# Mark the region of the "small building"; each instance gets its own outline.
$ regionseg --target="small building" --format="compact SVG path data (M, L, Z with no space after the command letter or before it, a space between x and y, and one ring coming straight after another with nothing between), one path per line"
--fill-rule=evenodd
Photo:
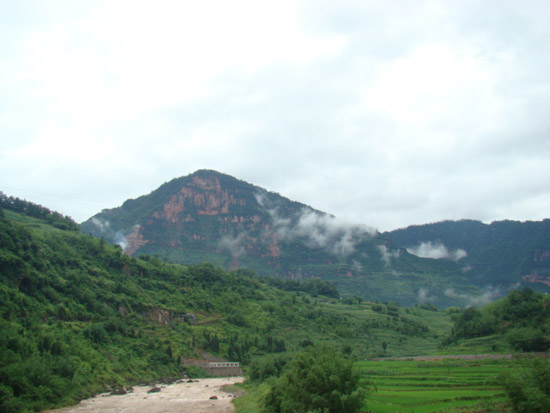
M242 376L243 372L239 362L217 361L214 362L206 360L188 359L182 359L182 364L187 364L193 366L199 367L212 376L215 377Z
M209 368L213 368L230 367L236 367L236 368L240 367L240 366L239 362L209 362L208 365Z

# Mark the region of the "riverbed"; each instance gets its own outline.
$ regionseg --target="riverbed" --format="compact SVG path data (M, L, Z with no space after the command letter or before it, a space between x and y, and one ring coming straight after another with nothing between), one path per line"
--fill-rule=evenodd
M169 385L145 386L136 386L129 394L119 395L101 394L89 399L81 401L78 405L54 410L46 411L50 413L89 413L93 412L110 413L186 413L221 412L225 413L234 412L232 401L236 394L224 390L223 387L244 381L244 377L229 377L224 378L195 379L192 383L185 380ZM154 386L161 391L148 393Z

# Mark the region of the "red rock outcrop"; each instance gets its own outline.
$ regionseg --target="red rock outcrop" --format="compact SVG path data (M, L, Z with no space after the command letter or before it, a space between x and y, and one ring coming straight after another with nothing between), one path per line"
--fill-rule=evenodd
M144 239L143 235L139 232L141 228L140 225L135 225L132 232L125 236L126 244L124 251L126 254L131 255L137 251L140 248L148 243L149 241Z
M231 205L246 205L245 199L237 199L226 190L222 190L218 178L214 177L210 178L206 178L195 176L191 182L197 187L182 187L179 192L175 194L171 197L170 201L163 205L162 211L158 211L153 214L156 219L164 219L172 223L189 221L192 216L188 214L184 219L183 213L187 205L194 206L198 215L215 216L229 213Z
M550 277L546 277L534 275L527 275L522 277L523 280L532 283L541 283L550 286Z

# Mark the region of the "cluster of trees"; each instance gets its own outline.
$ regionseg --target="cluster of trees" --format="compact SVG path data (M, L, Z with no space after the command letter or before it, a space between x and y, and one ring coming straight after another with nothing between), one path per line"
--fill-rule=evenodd
M234 334L230 336L220 338L216 333L212 333L204 330L202 339L200 343L202 348L217 354L222 354L232 361L238 361L245 364L249 363L251 358L254 354L281 353L286 351L285 339L274 337L270 335L261 336L255 335L252 338L249 334L243 335Z
M506 297L480 308L470 307L459 313L453 315L454 325L450 336L445 340L444 345L452 344L462 338L469 338L480 337L498 334L506 338L512 347L518 351L547 351L550 347L550 297L534 291L527 287L522 290L511 290Z
M77 231L79 228L78 224L71 218L40 205L21 199L17 197L9 196L0 191L0 211L2 208L24 214L36 218L45 220L48 223L60 229L67 230Z
M270 285L286 291L300 291L309 293L313 295L321 295L333 298L339 298L339 294L337 289L331 282L324 280L313 278L302 281L284 278L266 277L266 282Z

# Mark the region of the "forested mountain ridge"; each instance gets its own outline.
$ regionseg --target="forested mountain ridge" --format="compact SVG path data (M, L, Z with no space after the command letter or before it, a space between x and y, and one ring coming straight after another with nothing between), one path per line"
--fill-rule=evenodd
M163 262L155 257L143 255L141 259L128 256L119 247L77 231L58 228L48 223L48 215L38 218L0 208L0 387L0 412L36 410L71 403L89 395L125 385L179 377L189 367L181 364L181 358L197 357L200 351L205 350L222 357L247 364L254 358L273 353L292 352L312 343L329 343L361 358L387 354L396 355L435 351L439 339L449 334L450 322L446 313L421 308L405 309L393 304L367 304L357 297L339 300L337 291L326 281L311 279L305 282L257 276L248 271L225 271L208 263L189 267Z
M460 261L466 277L478 286L486 286L501 287L504 291L511 287L526 286L542 291L550 291L550 218L542 221L498 221L488 224L473 220L447 221L431 224L412 226L383 234L401 247L406 248L409 252L423 256L446 256L450 258L458 252L461 256Z
M295 201L216 171L200 170L190 175L173 179L147 195L124 202L120 207L103 211L81 224L83 231L121 245L126 253L133 256L147 254L183 264L193 264L209 261L226 269L247 268L259 274L298 279L318 278L332 281L343 295L359 294L365 299L397 302L405 306L428 301L439 306L466 304L462 297L445 294L449 288L475 295L478 291L462 274L461 267L456 262L419 258L398 247L373 228L343 222L332 216Z

